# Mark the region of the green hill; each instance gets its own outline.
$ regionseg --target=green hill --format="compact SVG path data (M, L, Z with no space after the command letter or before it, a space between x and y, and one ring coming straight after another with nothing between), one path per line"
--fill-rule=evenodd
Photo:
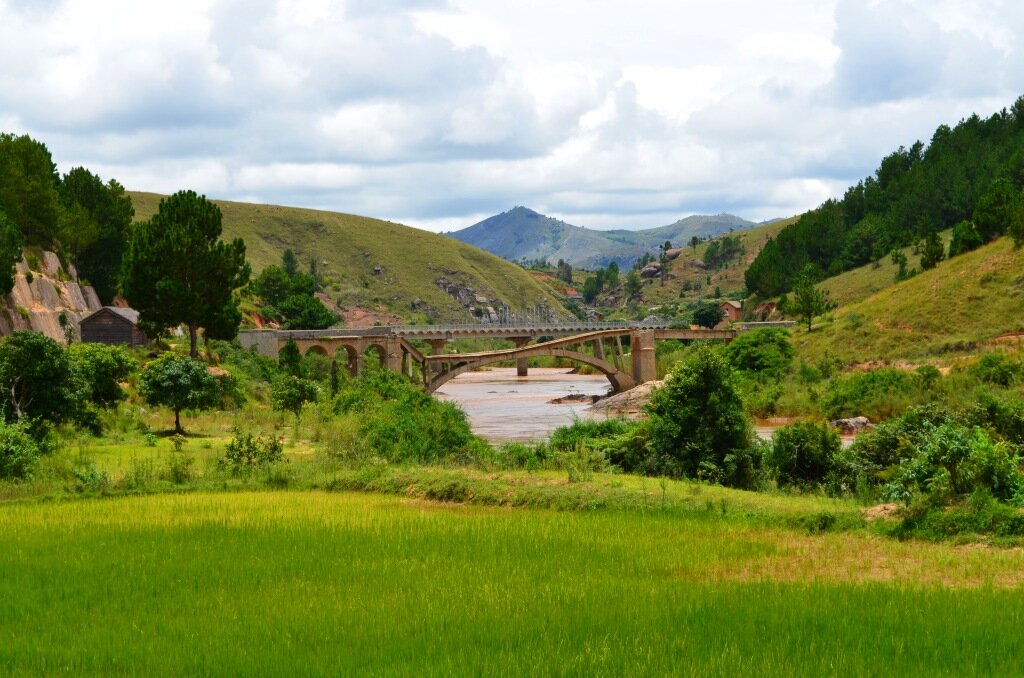
M1000 339L1019 343L1024 324L1024 249L1014 249L1011 239L1003 237L979 249L956 257L904 281L890 285L861 300L845 305L815 323L814 331L799 330L794 337L803 354L812 357L824 355L826 351L847 363L883 360L934 360L949 356L968 354ZM833 278L825 287L842 282Z
M444 236L377 219L317 210L214 200L223 212L223 238L241 237L246 243L248 259L256 273L268 265L279 263L284 249L292 249L303 264L314 258L327 283L326 294L341 308L353 307L416 322L468 321L491 308L500 311L502 305L518 313L544 303L562 316L569 315L554 296L521 268L479 249ZM155 213L162 195L130 191L137 219L146 220Z

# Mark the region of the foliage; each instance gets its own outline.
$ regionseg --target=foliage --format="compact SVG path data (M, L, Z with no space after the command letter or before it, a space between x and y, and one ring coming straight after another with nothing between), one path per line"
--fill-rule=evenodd
M58 234L60 215L60 204L58 198L58 174L49 151L45 145L25 135L19 136L0 132L0 206L24 235L29 244L50 246Z
M992 182L987 191L981 196L976 205L973 214L973 221L979 233L985 241L990 241L1006 232L1024 216L1024 211L1019 190L1008 178L999 178Z
M727 235L719 239L714 239L710 241L703 255L703 261L706 267L714 269L721 268L727 264L733 259L741 255L743 251L743 247L739 237Z
M188 325L190 338L190 353L194 359L197 354L197 329L202 326L215 327L217 339L230 339L237 330L241 317L234 291L248 282L250 270L245 260L245 243L239 238L227 244L219 240L221 232L221 212L216 205L192 191L181 191L161 201L157 212L149 221L136 226L124 260L122 290L134 307L139 310L142 323L152 332L159 334L164 328L179 324Z
M274 409L280 411L287 411L293 413L297 419L305 403L316 402L318 391L315 383L306 379L291 375L287 375L280 378L274 382L271 392L271 401Z
M302 361L302 356L297 344L293 339L289 338L287 342L279 349L278 356L278 363L282 370L287 374L297 377L303 376Z
M1019 166L1024 155L1024 107L1020 98L1009 111L1004 109L985 119L973 114L953 127L939 125L927 146L919 142L899 149L882 159L876 172L848 189L841 200L830 200L807 213L768 242L745 273L747 290L766 298L785 292L797 271L810 263L832 275L879 259L882 253L913 244L933 231L943 231L971 218L983 240L988 241L1020 223L1020 200L1018 187L1006 177L1020 178Z
M632 270L627 274L624 286L625 295L630 299L635 299L639 297L642 291L642 281L637 270Z
M250 285L250 290L262 299L264 305L260 310L267 319L278 322L285 329L323 329L335 323L337 319L314 294L317 289L317 283L313 276L298 272L289 274L284 266L267 266Z
M725 354L732 366L738 370L754 373L759 377L777 379L790 370L794 354L794 350L787 330L780 328L760 328L741 333L725 347Z
M226 445L224 457L219 462L221 466L236 474L259 467L277 463L283 460L283 443L281 439L272 435L256 436L236 430L232 440Z
M938 425L927 425L916 441L913 453L902 459L894 475L884 486L884 498L910 505L919 496L932 505L947 505L979 490L983 490L998 500L1009 501L1018 498L1021 488L1020 459L1016 452L1005 443L995 442L981 429L971 429L953 422L945 422Z
M167 353L147 364L140 375L139 388L140 395L150 404L167 406L175 413L175 433L184 434L180 419L180 411L208 409L216 405L219 397L219 391L216 380L209 372L205 365L193 359L172 353Z
M58 188L65 214L60 233L61 244L70 250L80 277L89 281L103 302L110 302L116 294L122 260L130 233L134 210L131 200L121 185L113 179L104 184L101 178L82 167L76 167L62 177Z
M15 332L0 342L0 396L3 400L4 417L8 422L41 420L56 423L78 420L86 401L83 381L75 371L64 347L41 333L29 332Z
M324 329L334 324L338 319L319 299L310 295L291 295L273 309L275 315L281 318L281 329Z
M925 238L921 247L921 258L920 263L922 270L928 270L938 265L944 258L944 247L937 231L931 231Z
M707 346L699 346L690 356L670 373L663 386L654 392L647 407L649 418L649 447L662 471L670 475L705 479L735 487L751 487L754 483L755 460L751 448L752 431L730 366L719 352Z
M572 265L562 259L559 259L555 277L569 285L573 284L573 270Z
M693 305L691 315L694 324L708 328L713 328L724 319L724 312L722 308L718 303L711 301L700 300Z
M472 459L478 454L480 443L471 433L465 413L452 403L439 401L421 390L401 376L388 370L370 368L358 377L344 383L335 401L337 411L358 413L360 433L367 446L382 458L394 462L432 463L452 459Z
M789 309L807 322L808 331L811 330L813 318L823 313L830 307L827 292L815 286L817 276L815 267L809 263L801 271L793 283L793 297L789 304Z
M20 259L22 254L22 235L16 224L4 212L0 202L0 295L8 295L14 288L14 267Z
M36 466L41 453L39 445L33 438L27 422L21 421L12 423L0 422L0 479L26 479L31 477Z
M957 255L976 249L984 244L984 240L972 222L968 220L962 220L953 226L952 237L950 244L948 256L951 258Z
M1024 362L1018 360L1003 352L992 352L982 355L977 362L970 366L969 371L972 375L983 382L1003 386L1011 386L1024 378Z
M94 343L73 343L67 349L71 363L79 376L84 380L87 397L90 402L101 407L110 407L127 397L121 385L137 368L136 362L123 347Z
M840 438L827 424L804 421L782 427L774 432L771 443L764 458L764 464L774 475L780 486L812 487L823 482L828 474L832 471L834 458L841 448Z
M918 395L921 378L914 373L891 368L881 368L863 372L855 372L833 379L821 396L820 405L822 414L829 419L852 416L867 416L874 415L877 419L891 414L893 410L901 408L890 405L900 399L913 399Z

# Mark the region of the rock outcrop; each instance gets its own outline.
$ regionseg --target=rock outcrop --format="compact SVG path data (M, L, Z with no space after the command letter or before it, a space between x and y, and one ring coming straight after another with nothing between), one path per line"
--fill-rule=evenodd
M76 338L80 337L79 320L103 307L95 291L91 286L80 284L73 266L64 267L55 253L43 252L40 258L30 255L17 264L13 291L5 298L0 310L0 335L5 336L17 330L27 330L40 332L62 343L66 341L65 330L61 322L62 315Z

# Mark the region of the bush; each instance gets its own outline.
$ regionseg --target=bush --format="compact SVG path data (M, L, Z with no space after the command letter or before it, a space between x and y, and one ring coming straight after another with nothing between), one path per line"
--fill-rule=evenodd
M1024 365L1019 361L1012 358L1007 354L1002 352L984 354L977 362L969 368L969 373L983 382L1007 387L1016 383L1024 374Z
M452 403L440 401L425 393L400 375L383 369L369 369L358 378L347 381L335 400L337 411L356 413L359 419L359 432L368 448L389 461L401 463L431 463L448 460L475 461L483 451L480 445L487 446L472 435L465 413Z
M126 381L138 366L128 352L123 347L94 343L76 343L69 346L67 350L71 364L83 381L88 399L95 405L102 407L111 407L125 398L126 394L119 384Z
M1005 440L1017 445L1024 445L1024 401L1009 399L998 399L987 393L980 393L976 402L966 413L966 419L968 423L988 429Z
M790 369L794 354L788 331L778 328L762 328L741 333L725 347L725 355L734 368L777 380Z
M946 506L980 490L1001 501L1017 500L1021 491L1020 458L1010 446L1003 442L993 442L982 429L965 427L952 421L935 426L928 424L919 439L912 455L902 460L892 479L884 486L885 499L902 502L909 505L919 497L924 499L925 504L933 506Z
M922 393L920 376L912 373L890 368L884 368L875 370L850 374L833 379L828 385L821 398L820 405L822 413L827 419L833 419L850 416L868 416L874 419L883 419L928 396Z
M41 422L57 423L77 420L88 398L83 381L73 368L66 350L62 345L40 333L32 332L14 332L0 343L0 397L3 401L4 414L7 421L29 420L34 422L32 429L37 439L41 435L36 432Z
M768 449L764 461L765 465L774 475L780 486L793 486L810 487L820 484L833 469L834 458L841 448L841 443L837 434L826 423L798 422L778 429L774 432L771 445Z
M221 394L216 380L203 363L172 353L167 353L146 365L140 377L139 392L149 404L164 405L172 409L175 415L175 431L180 434L184 432L180 420L180 412L187 409L195 410L208 409L216 405Z
M648 451L653 455L651 470L660 474L697 478L738 487L750 487L754 484L757 461L751 445L752 429L746 415L732 369L719 352L708 346L700 346L682 363L670 373L664 385L652 394L647 410L650 416L646 426Z
M235 475L253 468L273 464L283 460L283 443L281 439L271 435L255 437L250 433L244 433L237 431L226 447L225 455L219 462L220 466L229 470Z
M41 453L39 446L30 433L27 423L19 422L8 424L0 422L0 479L27 479L31 476Z

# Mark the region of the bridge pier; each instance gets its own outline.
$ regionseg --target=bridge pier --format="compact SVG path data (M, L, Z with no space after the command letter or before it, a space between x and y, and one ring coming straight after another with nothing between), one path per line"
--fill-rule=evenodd
M528 358L518 358L516 362L517 373L517 377L528 377ZM530 343L530 337L519 337L517 338L513 338L512 340L516 348L521 348Z
M593 351L594 357L601 360L605 360L605 354L604 347L602 339L597 339L593 341Z
M638 384L656 380L657 374L655 347L655 330L641 330L630 334L633 378Z
M447 339L427 339L426 343L431 347L431 351L430 355L439 355L443 353L447 343ZM440 363L431 363L431 374L436 374L442 371L443 367Z

